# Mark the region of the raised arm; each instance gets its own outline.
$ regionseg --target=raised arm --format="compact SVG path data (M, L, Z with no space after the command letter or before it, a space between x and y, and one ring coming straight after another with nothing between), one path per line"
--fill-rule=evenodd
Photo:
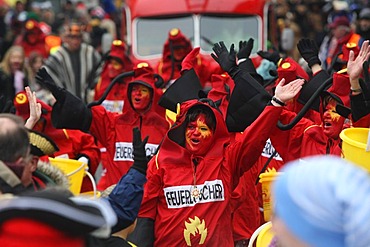
M355 59L354 55L354 51L350 51L349 60L347 64L347 72L349 76L350 80L351 88L351 97L350 95L351 102L351 106L352 116L354 123L370 113L369 107L368 105L370 101L370 90L369 86L370 82L368 68L369 70L368 61L370 54L370 49L369 42L367 39L362 45L359 54ZM364 81L361 81L360 77L363 72L364 74Z
M284 104L296 96L301 89L304 82L304 79L297 79L285 85L285 79L282 79L277 85L274 100L271 100L271 105L266 107L260 116L248 127L244 131L242 140L233 144L230 148L230 157L236 159L232 162L236 164L244 164L237 167L239 176L251 167L258 159L265 145L266 141L270 136L277 123L282 112L283 106Z
M36 77L36 81L42 86L47 89L52 93L56 100L55 104L53 106L52 117L52 121L53 125L57 128L76 129L86 132L89 130L91 124L92 118L92 114L90 109L85 105L83 101L72 94L65 89L58 86L56 84L45 68L41 68L37 73Z

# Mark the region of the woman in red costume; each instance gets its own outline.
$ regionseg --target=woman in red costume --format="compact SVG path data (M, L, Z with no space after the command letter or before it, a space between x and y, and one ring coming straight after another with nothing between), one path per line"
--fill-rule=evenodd
M230 143L230 136L222 115L219 110L200 100L192 100L182 103L175 124L167 133L156 156L151 159L148 165L147 177L148 181L144 189L144 197L139 216L137 236L142 236L135 243L141 246L149 246L154 242L154 246L234 246L232 233L231 218L233 207L231 203L231 194L235 188L244 172L250 169L258 158L268 137L269 130L274 125L270 120L271 116L262 114L251 126L247 128L241 140ZM301 80L297 80L288 87L278 84L279 97L285 100L290 99L296 95L303 84ZM268 108L275 108L273 105Z

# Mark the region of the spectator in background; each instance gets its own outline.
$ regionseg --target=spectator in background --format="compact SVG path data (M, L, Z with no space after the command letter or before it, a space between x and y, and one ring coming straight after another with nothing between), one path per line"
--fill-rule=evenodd
M370 38L370 8L365 8L360 11L357 27L357 34L361 35L362 39L367 40L369 40Z
M332 37L330 40L328 47L327 54L323 62L324 68L328 68L331 66L332 62L338 54L342 52L342 46L348 43L353 43L360 47L363 41L360 35L353 32L350 25L350 21L348 17L344 16L339 16L334 18L333 22L329 24L329 29L330 27Z
M59 33L60 28L67 23L71 23L72 21L75 17L75 9L73 4L72 1L68 0L60 7L62 8L60 12L55 15L55 20L53 24L51 25L53 34L54 33Z
M16 1L14 9L13 8L9 10L5 17L5 22L9 27L8 31L10 36L9 38L11 42L12 43L16 36L20 34L22 29L23 25L27 18L27 11L25 10L25 6L23 2L24 1L17 0L19 1Z
M24 90L24 87L28 85L28 76L26 67L24 49L20 46L12 46L6 53L0 64L0 95L4 96L6 100L13 100L15 94L19 92Z
M354 246L359 247L365 247L370 246L370 236L367 232L370 228L370 222L366 219L370 218L370 182L368 172L338 157L330 156L316 156L302 161L294 161L288 164L281 170L281 174L273 186L274 210L274 215L272 219L272 226L279 244L283 246L293 246L297 247L308 246L325 247L329 246L346 247Z
M6 39L8 29L6 24L5 23L5 16L8 10L8 6L4 4L5 5L0 6L0 60L3 56L3 55L8 47L9 43Z
M73 23L68 26L66 26L62 38L63 42L61 47L46 60L45 64L47 69L54 81L57 85L64 88L79 98L87 101L88 97L85 92L88 92L88 85L93 82L100 73L101 72L100 63L101 56L92 46L82 42L82 30L80 25L76 23Z
M47 90L43 88L39 85L35 79L36 74L38 70L42 67L44 63L44 59L42 55L40 53L36 52L31 52L31 53L28 59L29 77L29 86L31 90L35 92L38 99L50 105L54 104L55 100L51 93Z
M25 52L25 57L27 58L30 56L31 52L35 52L36 51L41 54L44 58L48 58L50 49L47 45L45 41L45 35L41 29L40 27L40 23L35 20L31 19L27 21L26 21L22 30L22 33L17 36L13 44L16 45L22 46Z

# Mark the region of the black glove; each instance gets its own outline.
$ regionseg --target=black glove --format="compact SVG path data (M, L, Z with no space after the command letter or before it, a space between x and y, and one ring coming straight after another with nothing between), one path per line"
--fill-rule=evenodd
M281 58L278 49L277 51L274 47L272 52L264 51L261 50L256 53L263 58L273 62L274 64L278 65L278 63Z
M214 44L213 49L214 53L210 54L216 62L220 65L222 69L228 73L231 77L235 76L239 69L237 66L236 61L236 53L234 49L234 45L233 43L230 47L230 52L229 52L224 44L225 43L221 41L221 42Z
M65 89L58 86L56 84L49 74L45 68L40 68L36 75L36 81L43 87L49 90L53 95L57 101L64 101L66 96L66 91Z
M149 136L145 137L143 141L141 138L141 133L140 128L136 127L134 128L133 129L133 148L134 162L131 168L135 169L141 173L145 175L146 175L148 160L146 156L145 146L148 140Z
M319 51L317 46L315 42L313 40L304 38L298 42L297 47L301 55L308 64L308 65L310 68L314 65L317 64L321 65L321 62L318 56Z
M57 101L53 106L52 115L51 113L53 127L57 128L78 129L82 131L87 132L91 125L92 119L92 115L91 111L84 103L81 99L75 96L71 93L65 89L58 86L55 83L48 73L45 68L41 68L37 73L36 78L37 82L42 86L48 89L53 95Z
M237 58L240 59L245 58L249 58L250 55L253 48L254 39L251 38L247 41L240 41L239 44L239 50L237 54Z

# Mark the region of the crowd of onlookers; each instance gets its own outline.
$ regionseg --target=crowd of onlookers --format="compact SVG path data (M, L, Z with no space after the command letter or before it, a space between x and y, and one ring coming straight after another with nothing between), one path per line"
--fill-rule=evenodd
M52 4L29 1L16 1L14 6L0 6L0 133L0 169L7 171L6 179L0 176L0 192L17 194L19 189L36 191L48 188L48 182L39 176L41 156L68 158L87 164L89 172L94 174L100 164L103 170L97 186L100 191L117 186L108 196L109 212L103 212L105 206L94 205L81 209L83 202L55 193L55 199L48 192L24 197L36 204L19 209L23 197L14 200L6 207L0 207L0 213L15 212L30 220L11 218L9 226L0 221L1 228L13 233L18 226L46 225L45 234L52 230L49 222L27 214L30 210L43 211L42 200L57 199L56 206L94 219L90 223L76 217L67 222L80 229L84 238L89 232L91 246L102 246L95 230L103 231L104 226L115 232L135 226L137 217L138 226L132 237L136 243L161 246L171 242L175 246L197 242L208 245L246 246L254 230L264 222L259 211L264 193L258 184L258 176L267 168L283 169L286 174L275 189L278 204L273 221L281 242L290 246L289 234L283 231L286 227L295 229L301 223L311 230L332 236L332 227L324 225L336 217L328 213L318 220L319 227L303 217L307 215L314 218L316 211L295 202L296 197L314 203L320 211L329 211L327 204L336 208L335 212L353 214L340 207L343 202L353 201L354 192L366 176L354 168L346 169L339 158L318 159L318 163L333 162L337 171L324 182L325 175L315 176L317 169L329 173L330 166L314 167L315 159L306 161L314 168L290 168L284 164L291 161L298 167L302 159L316 155L342 155L340 133L346 127L368 127L369 119L368 100L370 91L360 78L369 74L363 68L370 55L370 4L366 1L277 0L271 2L277 29L269 50L257 52L262 61L256 68L250 57L254 40L240 41L238 48L226 47L222 41L213 45L212 61L206 58L177 27L168 31L168 37L163 46L163 54L156 67L128 56L129 50L120 32L120 12L123 2L106 0L94 7L82 1L64 1L61 10L55 13ZM310 96L331 79L331 84L324 89L304 117L292 129L283 131L279 124L290 122L301 110ZM333 237L342 244L355 242L355 230L347 228ZM339 195L347 178L341 170L358 176L347 194ZM302 242L315 244L315 235L306 234L303 230L293 232ZM330 188L322 195L335 198L328 203L308 189ZM49 210L50 217L65 220L64 210ZM128 232L114 235L102 234L113 241L126 239ZM339 228L346 224L360 225L347 216L335 226ZM294 40L289 48L285 43L287 30L292 31ZM72 246L83 246L87 239L68 239ZM368 214L355 202L351 207L359 211L354 217ZM84 181L80 192L90 192L93 188ZM14 239L0 232L0 238L10 242ZM104 47L103 37L108 37L110 47ZM35 136L44 143L31 144ZM290 188L306 191L303 197L296 191ZM69 228L61 227L62 231L70 236ZM318 238L320 244L332 241ZM110 220L103 214L114 215ZM365 247L369 240L362 238ZM360 191L365 197L369 191ZM336 182L334 175L342 178Z

